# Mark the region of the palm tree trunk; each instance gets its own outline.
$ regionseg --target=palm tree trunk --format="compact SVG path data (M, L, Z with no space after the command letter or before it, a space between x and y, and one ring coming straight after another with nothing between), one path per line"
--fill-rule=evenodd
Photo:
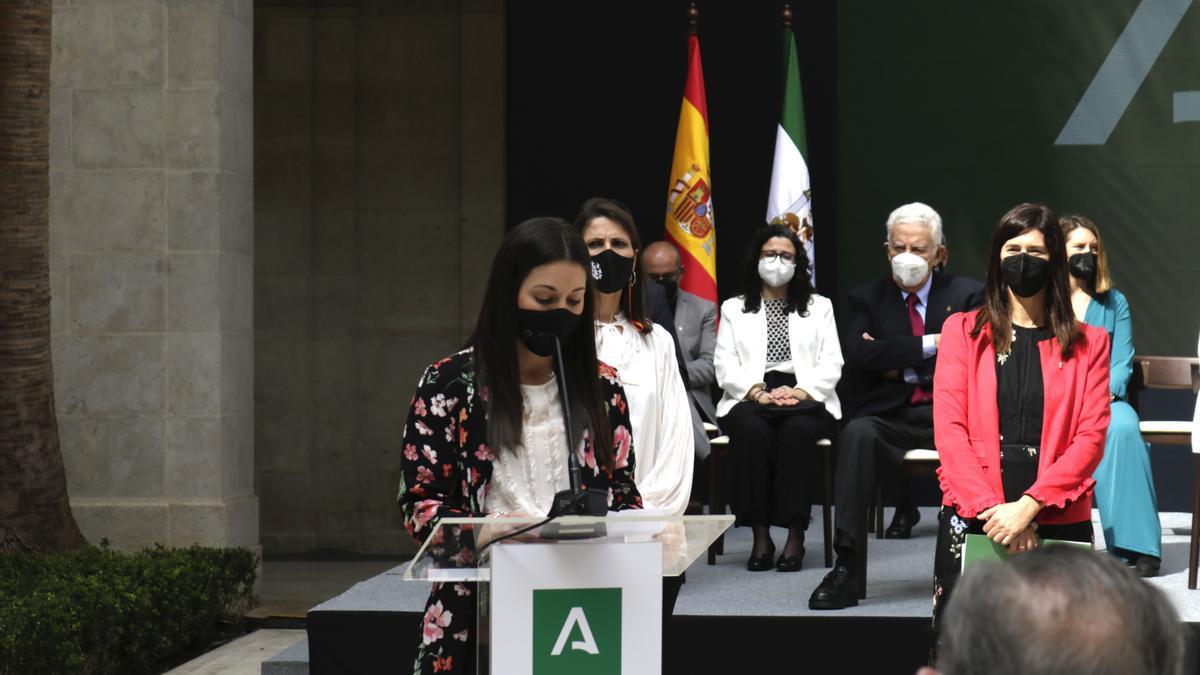
M55 416L50 341L50 303L48 257L50 31L52 0L0 0L0 552L65 550L86 544L71 514Z

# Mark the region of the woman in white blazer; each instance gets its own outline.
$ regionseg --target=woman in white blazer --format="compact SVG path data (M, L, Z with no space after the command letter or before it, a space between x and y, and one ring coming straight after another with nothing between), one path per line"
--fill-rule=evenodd
M842 412L835 388L840 378L843 359L830 300L814 292L808 272L809 264L801 241L788 227L774 225L761 228L752 240L745 264L745 294L722 303L714 365L723 396L716 408L721 427L729 435L736 468L731 500L739 524L753 527L754 542L747 570L797 571L802 567L804 537L811 511L810 489L815 483L816 440L831 435ZM789 528L789 536L780 556L772 565L775 549L769 530L771 525Z

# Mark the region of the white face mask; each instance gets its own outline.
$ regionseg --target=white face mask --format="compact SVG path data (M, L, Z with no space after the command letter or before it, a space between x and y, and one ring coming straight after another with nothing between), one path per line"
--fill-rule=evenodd
M787 285L794 276L796 268L794 264L790 265L778 258L772 261L760 260L758 264L758 271L761 279L769 286L773 288L781 287Z
M929 263L923 258L911 252L904 252L894 256L891 260L893 275L898 284L907 288L912 288L924 280L929 271Z

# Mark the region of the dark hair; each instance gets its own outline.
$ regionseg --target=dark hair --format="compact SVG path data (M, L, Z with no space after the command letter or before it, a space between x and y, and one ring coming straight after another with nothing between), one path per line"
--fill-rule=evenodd
M1001 271L1001 251L1006 242L1029 231L1037 231L1043 234L1049 257L1050 276L1046 288L1045 304L1046 312L1045 320L1058 342L1064 359L1069 356L1074 342L1082 336L1082 330L1075 321L1071 300L1064 238L1056 216L1047 205L1024 203L1012 208L1002 217L993 235L988 260L985 299L970 335L977 337L985 326L989 327L991 340L996 353L1004 353L1009 349L1012 337L1011 304L1009 290Z
M1182 672L1184 647L1183 624L1161 591L1139 578L1110 555L1070 545L1052 545L1015 556L1008 564L982 563L964 573L939 621L938 669L946 675L1041 675L1067 673L1098 675L1137 673L1172 675Z
M521 443L523 403L517 360L518 327L515 309L520 286L533 268L562 260L576 263L586 272L590 266L589 256L580 236L570 224L559 218L539 217L523 222L508 233L495 254L476 327L471 340L479 382L486 394L488 419L488 442L495 449L512 449ZM600 388L594 334L591 325L595 310L594 292L590 283L585 288L582 312L584 318L579 327L562 346L563 372L570 387L569 396L573 421L572 437L578 441L587 428L597 455L608 468L612 466L612 432Z
M579 215L575 218L575 225L581 235L592 220L603 217L620 225L629 238L633 248L635 269L632 283L620 297L620 307L629 321L642 333L649 333L654 326L649 319L646 305L644 279L635 272L642 247L640 236L632 215L624 206L614 200L596 197L583 202Z
M768 225L756 230L748 247L743 269L744 281L743 311L747 313L757 313L761 307L763 281L760 277L758 269L762 247L772 238L783 238L789 240L795 248L796 271L788 285L786 295L786 313L796 312L801 316L808 316L808 305L814 291L809 274L809 262L806 251L800 238L788 227L781 225Z

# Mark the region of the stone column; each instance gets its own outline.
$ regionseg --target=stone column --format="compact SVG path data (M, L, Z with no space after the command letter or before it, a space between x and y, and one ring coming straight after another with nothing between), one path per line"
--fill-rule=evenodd
M103 3L57 0L54 7L51 116L51 280L57 410L73 510L83 532L94 543L106 537L119 549L164 544L258 547L258 505L253 481L253 369L252 0L114 0Z

